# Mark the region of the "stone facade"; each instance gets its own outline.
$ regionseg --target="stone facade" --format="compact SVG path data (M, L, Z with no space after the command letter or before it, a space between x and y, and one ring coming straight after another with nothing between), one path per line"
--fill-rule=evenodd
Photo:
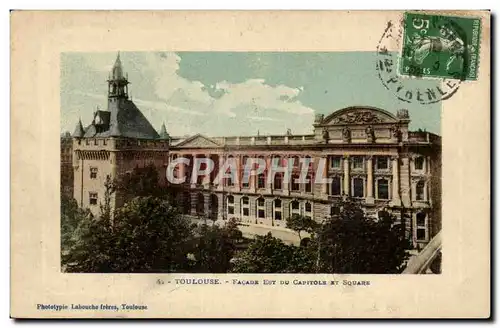
M220 220L226 220L233 217L245 224L253 224L274 227L285 227L287 218L296 213L312 217L319 221L333 214L338 210L335 205L336 201L348 196L358 199L362 204L368 216L376 218L380 210L388 210L400 219L402 215L406 218L407 231L415 246L423 246L440 230L441 210L441 138L431 133L421 131L413 132L408 131L409 117L407 110L399 110L396 116L381 109L361 106L341 109L326 117L317 114L312 135L248 136L210 138L200 135L184 139L172 138L169 152L170 160L180 157L187 157L192 165L194 158L210 158L216 163L232 157L238 162L240 181L246 158L262 158L268 163L277 157L284 167L292 159L296 164L298 158L311 157L313 164L309 170L312 178L318 171L319 160L323 159L327 163L322 173L323 177L333 179L331 183L318 183L295 185L283 181L281 186L276 186L274 180L259 186L257 177L253 175L247 186L241 183L233 185L215 184L214 174L196 183L187 180L183 186L185 192L179 192L179 202L183 203L184 214L203 216ZM193 170L191 166L177 168L183 170L182 175ZM303 168L297 167L297 173Z

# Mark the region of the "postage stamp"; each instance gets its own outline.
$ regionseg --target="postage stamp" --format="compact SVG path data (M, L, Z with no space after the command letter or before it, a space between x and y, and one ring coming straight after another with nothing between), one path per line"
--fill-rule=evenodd
M403 44L399 67L399 74L411 76L422 76L440 78L450 78L462 80L477 80L479 51L480 33L481 26L480 19L476 18L447 16L415 13L405 13L403 31L404 31Z

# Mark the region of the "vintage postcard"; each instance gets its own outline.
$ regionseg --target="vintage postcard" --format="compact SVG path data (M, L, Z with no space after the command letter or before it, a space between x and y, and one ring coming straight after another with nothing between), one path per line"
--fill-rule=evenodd
M38 12L12 12L12 145L11 316L15 318L488 318L490 314L490 15L489 11L438 11L186 12Z

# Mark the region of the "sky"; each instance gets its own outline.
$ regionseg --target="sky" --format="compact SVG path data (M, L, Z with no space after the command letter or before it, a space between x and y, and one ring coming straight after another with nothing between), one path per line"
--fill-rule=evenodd
M209 136L222 136L284 134L289 129L295 134L311 133L315 114L328 114L345 107L359 105L379 107L395 114L398 109L409 109L411 130L421 129L440 134L441 116L441 103L427 105L411 104L398 100L392 92L384 88L375 70L376 52L136 52L120 52L120 58L130 81L129 94L134 102L158 131L164 121L170 136L185 136L199 133ZM68 131L72 133L80 117L85 127L91 122L93 113L96 109L107 110L107 78L118 53L72 53L61 54L61 132ZM435 80L419 80L410 83L436 85Z

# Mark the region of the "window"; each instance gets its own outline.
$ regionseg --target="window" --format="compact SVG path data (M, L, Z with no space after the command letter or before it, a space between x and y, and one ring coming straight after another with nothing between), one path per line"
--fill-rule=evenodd
M307 202L304 208L305 208L306 213L311 213L312 211L312 207L311 203Z
M384 156L380 156L382 157L377 157L377 169L388 169L388 158Z
M262 198L258 198L257 201L257 214L258 218L262 219L265 218L265 200Z
M417 201L421 201L425 200L424 197L424 191L425 185L424 181L418 181L418 183L416 185L416 199Z
M282 220L282 218L281 211L275 211L275 218L273 219L278 220Z
M89 195L89 204L92 205L97 205L98 198L98 194L93 192L90 192Z
M306 180L307 178L307 182L305 182L305 192L309 193L313 191L312 190L313 179L311 175L307 175Z
M258 175L258 188L261 189L265 188L265 182L266 178L265 173L262 173Z
M356 169L363 169L363 157L361 156L353 156L353 168Z
M377 181L377 188L378 192L377 197L379 199L389 199L389 184L387 179L380 179L378 180Z
M415 169L416 170L423 170L424 166L424 158L422 157L419 157L415 158L415 163L414 161Z
M98 140L96 139L94 139L94 145L98 145Z
M274 220L282 220L282 202L280 199L276 199L274 202Z
M244 156L243 158L243 162L241 170L241 172L245 172L246 167L247 163L250 164L252 164L249 162L249 158L248 156ZM244 179L248 181L242 181L242 187L245 188L249 188L250 184L249 179L250 181L250 176L248 179ZM251 169L252 169L251 165L250 168Z
M275 202L275 207L277 208L281 208L281 205L282 203L280 199L276 199Z
M248 217L249 215L249 198L245 196L241 198L241 215L245 217Z
M91 167L90 170L90 179L97 179L97 175L98 169L97 167Z
M425 213L423 212L419 212L416 216L416 228L417 240L426 240L426 230L427 232L426 224L427 218Z
M276 173L274 179L274 189L277 190L281 190L282 188L282 183L283 177L282 173Z
M227 210L228 214L234 215L234 196L230 195L228 196L227 197Z
M342 195L341 194L341 178L339 177L334 177L332 178L331 189L331 195L336 196Z
M294 191L300 191L300 184L296 181L299 179L299 175L295 174L293 174L292 177L291 186L291 190Z
M300 160L298 156L295 156L291 158L293 164L293 168L297 169L298 167L299 169L300 164Z
M311 203L307 202L306 202L304 206L305 217L307 218L311 218L312 216L312 207Z
M300 207L300 203L296 200L295 200L290 203L290 217L292 217L297 216L301 214Z
M107 145L107 139L103 139L103 145Z
M364 197L364 183L362 178L354 178L353 181L353 197L360 197L360 198Z
M342 168L341 167L341 157L339 156L333 156L331 159L331 168L338 169Z

